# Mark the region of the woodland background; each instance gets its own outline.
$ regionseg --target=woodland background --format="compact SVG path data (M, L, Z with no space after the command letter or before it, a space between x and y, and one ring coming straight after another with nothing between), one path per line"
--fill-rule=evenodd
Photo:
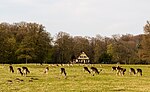
M64 32L61 32L57 33L53 38L51 35L45 28L42 24L32 23L23 22L10 24L5 22L1 23L0 24L0 63L4 63L3 64L7 63L11 64L18 63L58 63L62 64L63 63L69 63L80 55L81 51L84 51L90 59L90 63L96 63L111 64L119 62L119 63L128 64L150 64L150 23L147 21L143 28L144 30L143 34L136 35L128 34L119 35L117 34L112 35L112 37L102 37L102 36L98 34L94 37L82 36L72 36L68 33Z

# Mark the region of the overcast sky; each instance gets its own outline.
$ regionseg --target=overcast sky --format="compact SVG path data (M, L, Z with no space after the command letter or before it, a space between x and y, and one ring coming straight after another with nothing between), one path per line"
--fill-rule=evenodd
M46 27L46 30L51 33L52 36L61 31L69 33L69 34L74 36L78 35L83 36L94 36L97 34L99 34L103 36L110 36L114 34L134 34L134 35L143 33L143 27L146 23L147 20L150 20L150 0L0 0L0 22L6 22L11 23L24 21L27 22L34 22L42 24Z

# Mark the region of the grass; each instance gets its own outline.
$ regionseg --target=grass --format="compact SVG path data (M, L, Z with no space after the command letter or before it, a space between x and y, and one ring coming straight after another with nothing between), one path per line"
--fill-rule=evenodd
M102 69L102 72L98 75L93 76L83 71L83 66L81 66L77 64L73 66L66 66L68 65L63 66L49 66L49 70L50 69L48 74L43 74L44 68L49 65L45 65L41 66L42 65L30 64L15 64L17 65L13 65L15 72L14 74L9 72L9 65L0 65L0 92L114 92L118 91L123 92L148 92L150 89L150 65L120 65L128 70L125 75L123 76L117 76L115 72L111 70L111 67L116 65L104 65L100 66L99 64L92 65L94 66L98 68L99 70ZM143 76L139 76L129 75L128 69L132 67L135 68L141 68L143 71ZM17 67L27 66L31 72L31 73L26 76L22 76L19 74L17 74ZM67 78L64 76L60 74L60 69L61 67L65 67L67 74ZM17 78L18 78L24 81L18 81ZM91 65L87 67L91 68Z

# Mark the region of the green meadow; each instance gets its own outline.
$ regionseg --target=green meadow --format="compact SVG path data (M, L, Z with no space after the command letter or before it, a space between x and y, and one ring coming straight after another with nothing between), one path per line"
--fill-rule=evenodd
M30 64L14 64L13 66L15 71L14 73L10 73L8 64L4 65L0 64L0 92L119 92L117 91L124 92L150 92L150 65L119 65L127 69L124 76L120 76L116 75L116 71L112 71L111 67L116 65L104 65L97 64L91 65L82 65L76 64L72 66L64 65L65 66L54 66L46 64L42 65ZM98 70L102 69L102 70L99 75L95 74L95 76L93 76L87 72L84 72L83 69L84 66L87 66L89 69L92 65L93 66L99 69ZM17 73L17 68L21 67L23 66L27 66L30 71L30 72L26 77L21 75ZM129 75L129 68L131 68L131 67L136 69L137 68L141 68L143 72L143 76L133 75ZM65 68L67 73L67 77L64 77L66 76L60 74L60 69L61 67ZM49 67L49 71L48 74L44 74L44 71L45 67Z

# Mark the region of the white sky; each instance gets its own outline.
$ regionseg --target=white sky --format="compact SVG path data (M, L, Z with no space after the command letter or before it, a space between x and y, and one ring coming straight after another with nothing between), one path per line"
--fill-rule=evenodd
M42 24L45 26L47 31L51 33L52 36L61 31L69 33L70 35L77 36L75 35L82 36L94 36L97 34L99 34L103 36L110 36L116 34L125 34L127 33L136 35L137 34L142 34L143 32L143 27L146 23L147 20L150 20L150 0L0 0L0 22L6 22L11 23L24 21L27 22L34 22Z

